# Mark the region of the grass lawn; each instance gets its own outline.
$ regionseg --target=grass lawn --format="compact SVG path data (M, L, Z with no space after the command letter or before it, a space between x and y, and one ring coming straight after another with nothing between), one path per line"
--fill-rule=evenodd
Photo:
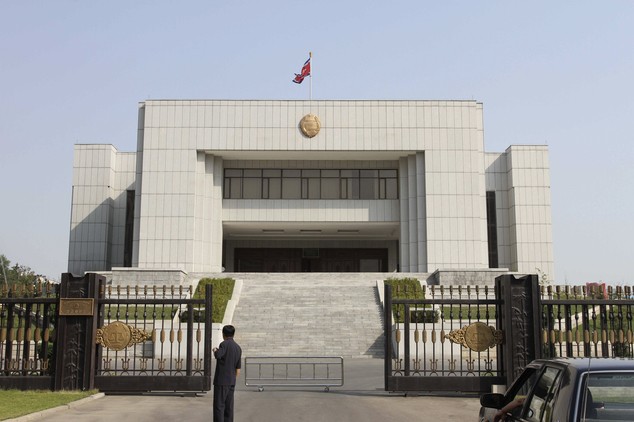
M0 420L4 420L21 416L66 404L92 395L97 393L97 390L87 391L64 391L60 392L42 391L0 390Z

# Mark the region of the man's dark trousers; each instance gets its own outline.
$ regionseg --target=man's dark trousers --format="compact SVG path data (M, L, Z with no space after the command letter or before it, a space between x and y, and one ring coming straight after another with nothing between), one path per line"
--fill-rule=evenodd
M213 411L213 421L233 422L234 404L234 395L235 385L215 385L213 393L214 397L213 404L214 402Z
M214 391L213 418L213 422L232 422L234 409L234 394L237 374L237 370L241 368L241 356L242 352L240 346L234 341L232 337L224 337L223 333L224 340L214 352L216 360L216 366L213 383Z

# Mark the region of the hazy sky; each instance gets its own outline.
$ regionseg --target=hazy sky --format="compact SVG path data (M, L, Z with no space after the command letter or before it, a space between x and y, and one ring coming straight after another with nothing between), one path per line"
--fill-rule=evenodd
M619 284L634 284L634 168L634 0L562 1L457 0L429 1L214 1L56 1L0 0L0 254L56 279L67 269L73 149L75 143L110 143L120 151L136 150L137 103L149 99L306 99L308 84L296 85L290 80L313 51L313 99L474 99L484 103L485 151L502 152L511 144L548 144L550 153L555 273L547 275L560 284L602 280Z

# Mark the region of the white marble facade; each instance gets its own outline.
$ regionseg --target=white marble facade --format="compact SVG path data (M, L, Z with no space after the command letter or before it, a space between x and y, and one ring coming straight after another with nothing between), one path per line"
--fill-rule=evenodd
M126 266L142 269L164 269L215 273L234 268L234 248L385 248L388 252L388 271L431 273L437 270L504 268L514 272L554 274L553 263L548 155L547 146L511 146L503 153L484 152L483 105L475 101L163 101L146 101L140 104L136 153L120 152L110 145L79 145L75 146L69 262L69 272L104 271ZM319 170L324 178L333 169L342 179L321 180L320 197L262 198L231 197L225 169L239 169L244 176L241 187L247 193L249 169L267 175L267 171ZM377 178L375 197L344 197L346 170L365 170L397 175L395 180ZM300 119L311 112L321 121L320 133L309 139L299 128ZM487 192L494 197L496 246L489 246ZM298 180L299 189L309 189L311 180ZM497 262L490 260L491 249L497 252ZM263 177L255 186L261 190Z

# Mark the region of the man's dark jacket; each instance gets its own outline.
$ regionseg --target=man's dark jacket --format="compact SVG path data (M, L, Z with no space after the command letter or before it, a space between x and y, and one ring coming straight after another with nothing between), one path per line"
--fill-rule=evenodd
M241 368L241 347L231 338L226 338L219 346L214 355L217 360L213 383L213 385L236 385L236 369Z

